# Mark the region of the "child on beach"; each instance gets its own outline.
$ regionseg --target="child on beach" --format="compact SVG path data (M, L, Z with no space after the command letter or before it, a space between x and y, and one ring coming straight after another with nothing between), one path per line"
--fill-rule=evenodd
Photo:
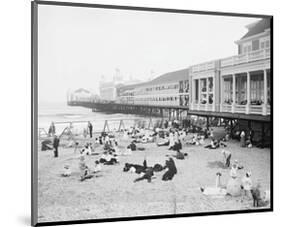
M248 197L249 199L251 196L251 190L253 185L252 183L251 176L251 172L246 172L245 176L242 179L242 186L244 194L244 196Z
M71 170L69 165L65 165L64 168L62 175L63 177L67 177L71 176Z
M97 160L96 159L94 168L93 172L95 173L100 172L102 168L101 163Z

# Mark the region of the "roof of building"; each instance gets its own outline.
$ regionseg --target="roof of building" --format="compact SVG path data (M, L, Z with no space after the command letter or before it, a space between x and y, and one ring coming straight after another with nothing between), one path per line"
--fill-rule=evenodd
M248 26L247 26L248 28L248 32L240 39L243 39L257 34L262 33L267 29L269 29L271 25L271 20L266 18L267 19L263 19L252 24Z
M82 93L82 92L86 93L90 93L91 92L83 88L80 88L76 90L75 89L74 93Z
M187 79L189 74L189 69L187 68L185 69L179 70L167 73L164 74L150 81L141 83L128 85L121 87L121 89L134 89L132 88L148 85L146 86L157 84L162 84L166 83L175 82L182 80Z

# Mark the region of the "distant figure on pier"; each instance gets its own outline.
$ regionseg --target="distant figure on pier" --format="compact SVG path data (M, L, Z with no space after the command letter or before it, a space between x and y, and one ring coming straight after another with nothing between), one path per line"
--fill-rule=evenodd
M54 122L51 122L51 124L49 128L48 134L50 135L48 136L54 136L56 132L56 130Z
M54 156L55 158L58 157L58 149L60 140L59 139L55 134L54 136L53 144L54 152Z
M92 138L93 126L89 120L88 122L88 126L90 137L91 138Z

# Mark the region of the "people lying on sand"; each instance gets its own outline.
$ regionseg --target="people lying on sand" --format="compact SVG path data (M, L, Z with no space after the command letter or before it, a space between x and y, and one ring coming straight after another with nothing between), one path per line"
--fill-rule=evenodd
M154 175L153 170L154 169L150 167L145 169L145 173L140 177L135 179L134 182L134 183L142 180L148 180L146 181L150 183L153 175Z
M184 160L186 156L189 156L187 155L189 154L180 152L180 150L175 151L177 152L175 156L174 154L173 157L175 157L175 158L180 160Z
M117 155L113 155L112 152L104 152L104 153L101 157L99 161L99 162L104 164L105 165L113 165L117 163L118 163Z
M69 165L65 165L64 168L62 175L63 177L67 177L71 176L71 170Z
M225 196L227 193L226 189L221 187L220 179L221 175L221 173L219 172L217 173L216 174L216 182L215 187L202 187L200 188L201 192L205 195L212 196Z
M169 144L169 138L168 137L164 137L161 141L162 142L158 142L157 145L158 146L168 146Z
M157 165L156 163L153 167L153 171L155 172L159 172L165 169L164 168L162 165L157 163Z
M244 194L243 192L243 196L245 196L249 198L250 196L251 198L251 190L253 185L252 183L251 176L251 172L246 172L245 176L243 177L241 181L242 181L242 186L241 184Z
M217 140L213 139L211 139L211 141L209 145L205 146L205 148L211 149L215 149L219 148L219 144Z
M102 167L101 163L97 160L95 161L95 165L93 171L95 173L96 173L101 171Z
M191 140L191 142L187 142L187 144L194 145L200 145L200 144L198 140L197 136L194 135Z
M218 140L219 147L227 147L227 144L221 139Z
M139 174L141 173L145 173L146 167L147 169L147 164L146 159L144 159L143 164L143 165L129 163L125 163L125 165L123 169L124 172L129 172L127 171L133 172L133 168L135 172L135 173Z
M225 167L230 167L231 153L230 151L226 150L222 150L221 154L222 152Z
M146 135L142 137L141 142L142 143L150 143L154 142L154 137L150 135Z
M169 160L166 160L166 163L165 168L169 169L164 173L164 175L162 176L162 180L165 181L172 180L174 176L177 172L177 169L174 161L170 156Z

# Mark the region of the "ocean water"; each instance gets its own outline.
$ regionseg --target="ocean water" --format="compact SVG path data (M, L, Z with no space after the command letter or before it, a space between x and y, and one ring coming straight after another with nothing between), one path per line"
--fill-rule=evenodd
M109 130L118 129L121 119L122 119L126 127L133 126L136 120L144 120L144 118L138 115L114 113L92 112L92 110L88 108L67 106L67 103L40 103L38 107L38 127L45 130L47 133L52 121L54 122L56 127L56 133L59 134L67 127L69 126L71 121L75 133L82 133L84 128L87 128L87 123L89 120L93 124L93 128L94 132L100 132L103 130L106 119L108 122Z

